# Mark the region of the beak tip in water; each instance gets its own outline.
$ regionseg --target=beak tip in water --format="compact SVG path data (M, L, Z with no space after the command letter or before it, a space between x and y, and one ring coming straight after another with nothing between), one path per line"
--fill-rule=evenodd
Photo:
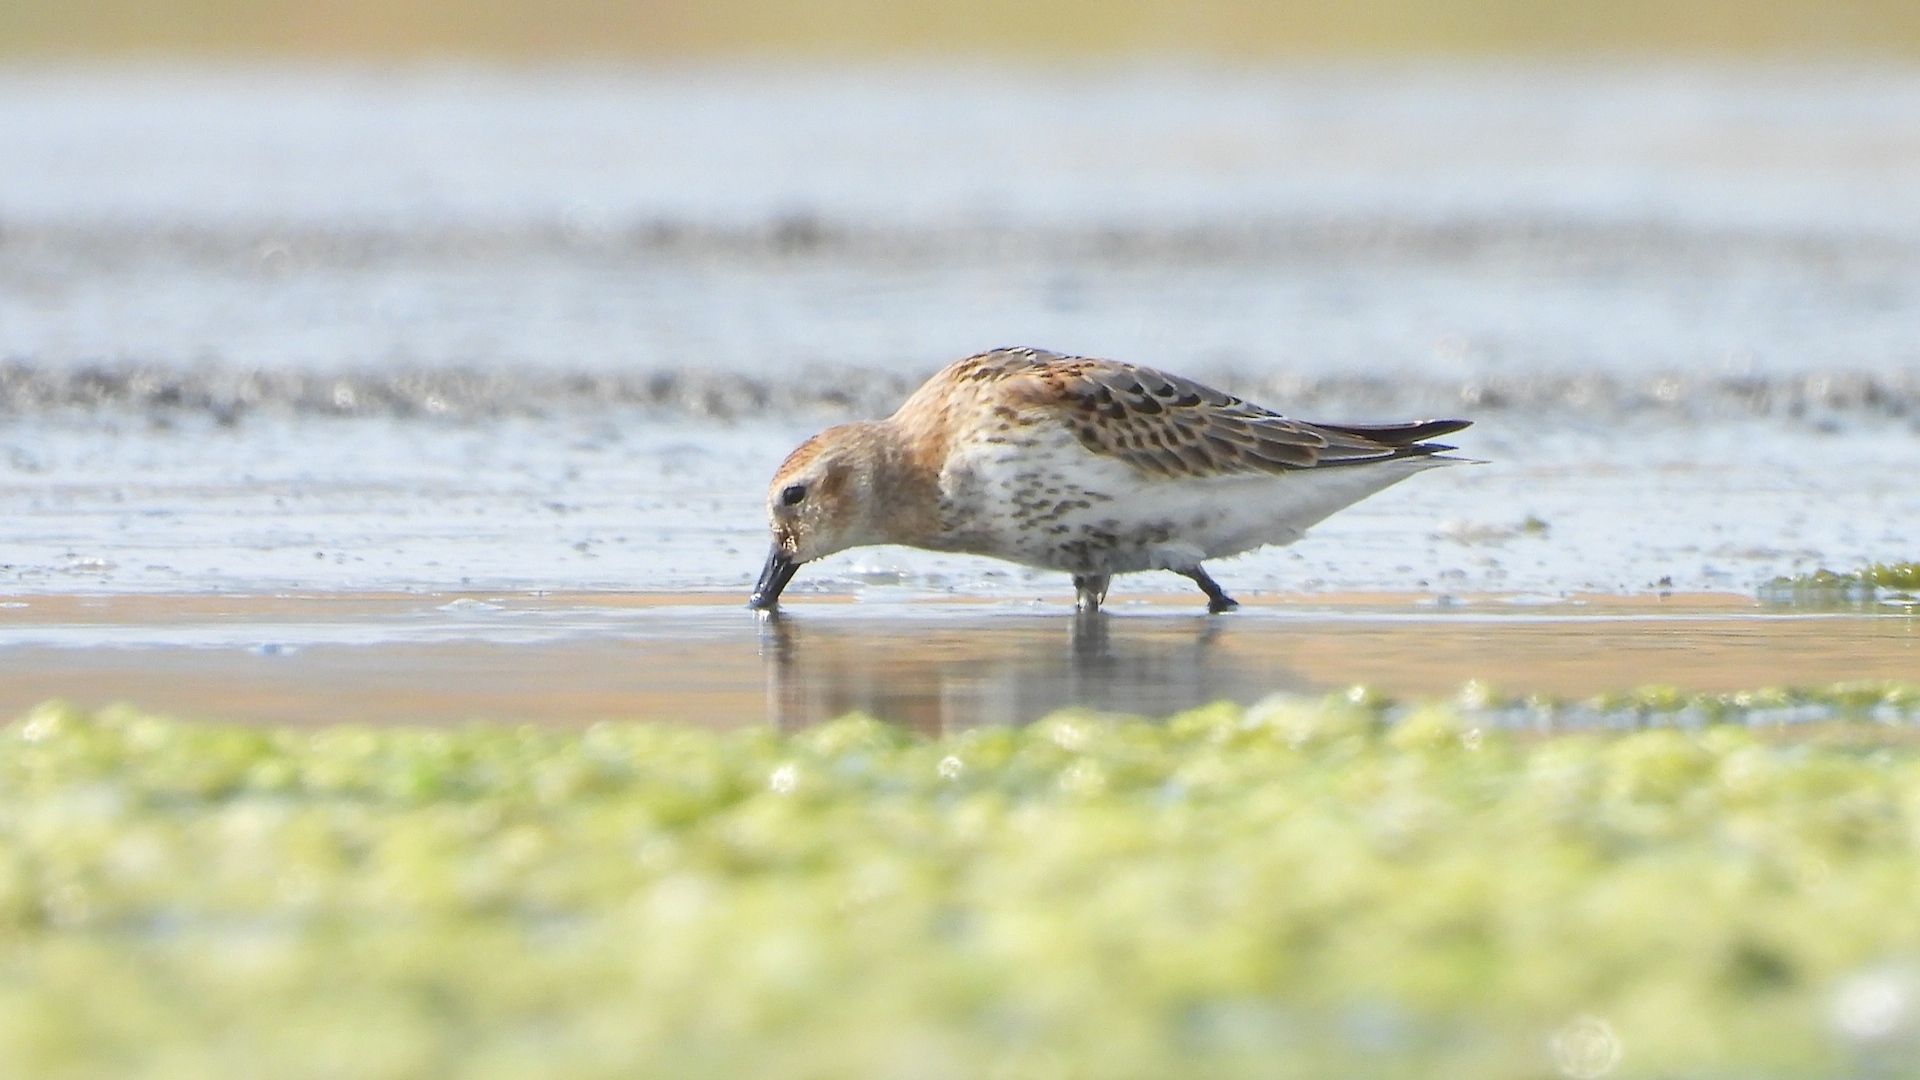
M775 545L749 598L748 608L758 611L771 611L777 608L779 596L797 571L800 564L779 547Z

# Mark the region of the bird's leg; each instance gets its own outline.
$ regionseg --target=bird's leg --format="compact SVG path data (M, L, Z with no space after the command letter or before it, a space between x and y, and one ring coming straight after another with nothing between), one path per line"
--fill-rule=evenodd
M1099 610L1107 594L1111 579L1111 574L1090 574L1088 575L1074 575L1073 581L1076 591L1076 608L1083 612L1095 612Z
M1208 599L1208 610L1211 615L1234 610L1240 606L1238 602L1227 596L1219 584L1198 565L1190 569L1173 571L1190 579L1205 593Z

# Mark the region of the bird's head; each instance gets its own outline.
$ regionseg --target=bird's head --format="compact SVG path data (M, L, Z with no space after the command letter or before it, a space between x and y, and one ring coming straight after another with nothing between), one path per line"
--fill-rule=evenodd
M780 594L801 564L853 547L883 542L887 539L881 526L877 477L881 456L879 435L874 424L850 424L828 429L804 443L778 468L769 486L767 502L772 539L770 554L750 600L750 606L763 611L775 607Z

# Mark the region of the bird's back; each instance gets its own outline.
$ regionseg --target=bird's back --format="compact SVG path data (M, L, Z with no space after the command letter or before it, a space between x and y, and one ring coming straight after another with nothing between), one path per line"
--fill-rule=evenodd
M1244 473L1274 472L1376 462L1393 458L1428 456L1454 448L1427 441L1471 425L1469 420L1433 420L1371 425L1301 422L1195 381L1147 367L1065 355L1034 348L1002 348L958 361L933 377L902 406L894 419L921 430L940 432L942 442L1019 424L1048 423L1063 426L1092 454L1118 459L1147 476L1203 478Z
M1465 421L1441 420L1385 425L1310 424L1297 421L1194 381L1148 368L1029 349L1001 349L959 361L931 379L892 418L940 471L945 529L928 546L990 555L1074 573L1112 573L1151 569L1180 569L1268 544L1287 544L1324 517L1419 471L1450 461L1434 455L1449 448L1425 440L1468 426Z

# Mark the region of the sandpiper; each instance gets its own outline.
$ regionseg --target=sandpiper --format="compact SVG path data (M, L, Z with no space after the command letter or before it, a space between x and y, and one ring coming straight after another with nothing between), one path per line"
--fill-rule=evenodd
M886 544L988 556L1071 574L1081 611L1098 611L1114 574L1163 569L1189 578L1206 594L1210 613L1238 607L1204 569L1203 561L1293 541L1329 515L1422 470L1459 460L1434 455L1453 448L1425 441L1469 426L1470 420L1434 420L1378 425L1301 422L1187 379L1150 368L1029 348L1004 348L960 360L932 377L888 419L835 426L801 444L778 469L768 491L773 545L749 606L771 610L801 564L853 547Z

